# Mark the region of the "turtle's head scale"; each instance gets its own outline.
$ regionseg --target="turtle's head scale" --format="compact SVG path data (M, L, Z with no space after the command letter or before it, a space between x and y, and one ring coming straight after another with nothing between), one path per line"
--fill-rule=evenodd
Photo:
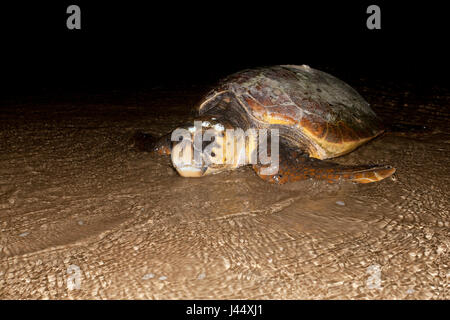
M195 120L191 125L179 128L173 131L171 136L172 144L171 160L174 167L181 176L186 177L200 177L206 175L236 168L239 164L234 160L236 147L235 145L227 151L226 146L230 146L229 131L232 128L230 124L214 117L206 117ZM243 148L245 153L245 144ZM232 151L232 157L229 156Z

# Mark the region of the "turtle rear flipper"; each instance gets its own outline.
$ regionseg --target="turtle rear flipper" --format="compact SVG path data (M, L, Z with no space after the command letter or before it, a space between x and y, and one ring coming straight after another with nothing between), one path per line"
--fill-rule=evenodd
M369 183L382 180L390 176L396 171L393 167L385 165L369 165L347 166L328 161L320 160L312 158L305 154L300 153L294 150L285 151L280 149L279 165L277 173L269 175L264 175L263 166L259 165L254 165L253 167L256 173L263 179L271 183L282 184L290 182L309 179L310 178L322 180L326 180L331 183L341 180L347 180L359 183Z

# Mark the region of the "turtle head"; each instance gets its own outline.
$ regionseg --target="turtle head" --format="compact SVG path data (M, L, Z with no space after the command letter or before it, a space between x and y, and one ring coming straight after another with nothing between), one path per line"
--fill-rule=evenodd
M207 117L195 120L193 125L186 126L173 131L171 136L172 144L171 160L174 167L181 176L186 177L201 177L206 175L236 168L241 165L242 159L242 155L245 161L245 145L242 147L230 143L235 141L230 138L230 132L233 128L228 122L220 120L214 117Z

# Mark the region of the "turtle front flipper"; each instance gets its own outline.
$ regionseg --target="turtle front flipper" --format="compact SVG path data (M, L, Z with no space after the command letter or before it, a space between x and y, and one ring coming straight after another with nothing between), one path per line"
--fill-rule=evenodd
M138 131L133 136L131 139L131 143L133 147L140 151L151 152L155 152L161 155L171 155L171 145L170 134L162 136L163 137L158 138L150 134L145 133Z
M310 178L322 180L326 180L331 183L341 180L347 180L359 183L368 183L380 181L390 176L396 171L393 167L385 165L369 165L347 166L328 161L311 158L307 155L291 149L281 149L280 145L280 152L278 170L276 174L264 175L264 166L258 165L253 166L256 173L263 179L271 183L282 184L301 180L305 180Z

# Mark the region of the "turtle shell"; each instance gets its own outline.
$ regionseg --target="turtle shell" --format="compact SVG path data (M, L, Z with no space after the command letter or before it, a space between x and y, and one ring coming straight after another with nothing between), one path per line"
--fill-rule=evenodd
M227 109L234 108L239 113L244 115L249 125L258 128L279 128L281 137L288 140L290 144L303 149L312 157L320 159L332 158L350 152L360 145L382 133L383 129L380 121L367 102L354 89L344 82L329 74L306 66L285 65L245 70L234 74L221 81L217 87L207 94L198 107L199 114L217 113L224 113Z

